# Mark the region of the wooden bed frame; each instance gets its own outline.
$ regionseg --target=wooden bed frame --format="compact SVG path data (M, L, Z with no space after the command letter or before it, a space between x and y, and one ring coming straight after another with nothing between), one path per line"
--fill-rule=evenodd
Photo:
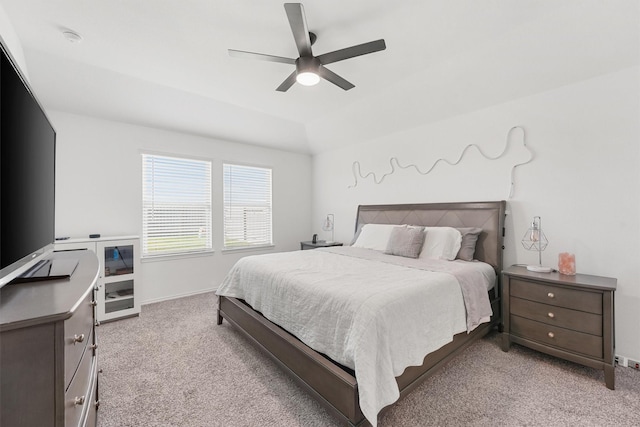
M402 398L473 342L487 334L492 328L500 325L500 273L502 269L502 257L506 201L492 202L443 203L429 204L381 205L362 205L357 209L356 232L366 223L391 224L405 224L429 226L478 227L484 229L477 242L475 258L492 265L496 271L497 281L495 288L490 291L491 304L494 313L490 322L482 325L469 334L465 332L455 335L453 341L426 356L422 365L407 368L402 375L396 378ZM219 297L218 325L225 319L245 335L277 363L288 374L348 426L363 426L370 425L361 412L359 405L358 386L352 370L341 366L307 346L285 330L269 321L243 301L235 298Z

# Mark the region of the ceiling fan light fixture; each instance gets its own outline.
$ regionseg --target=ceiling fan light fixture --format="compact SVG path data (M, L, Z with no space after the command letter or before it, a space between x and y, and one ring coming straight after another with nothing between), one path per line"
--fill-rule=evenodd
M320 77L318 73L319 68L321 65L320 61L314 57L301 57L296 60L296 81L301 84L307 86L311 86L315 85L320 81Z
M315 85L320 82L320 78L316 73L309 71L304 71L306 72L297 73L296 77L296 81L302 85L307 86L311 86Z

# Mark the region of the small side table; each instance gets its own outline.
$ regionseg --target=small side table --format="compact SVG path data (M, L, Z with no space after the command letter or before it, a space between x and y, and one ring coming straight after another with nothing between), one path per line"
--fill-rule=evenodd
M503 271L502 307L504 327L502 337L502 350L508 352L511 342L516 343L547 354L604 371L606 386L610 389L615 389L614 360L614 294L618 280L612 278L580 274L573 276L563 275L557 272L547 273L537 273L529 271L524 267L512 266Z
M328 242L320 240L315 243L311 241L302 241L300 242L301 250L306 250L326 247L341 246L343 246L343 243L339 242Z

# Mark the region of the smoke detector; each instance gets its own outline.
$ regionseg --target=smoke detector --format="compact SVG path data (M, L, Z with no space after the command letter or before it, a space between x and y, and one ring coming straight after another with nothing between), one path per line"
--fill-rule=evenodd
M62 34L69 42L74 43L80 43L83 39L81 35L74 31L70 30L66 29L68 30L63 30Z

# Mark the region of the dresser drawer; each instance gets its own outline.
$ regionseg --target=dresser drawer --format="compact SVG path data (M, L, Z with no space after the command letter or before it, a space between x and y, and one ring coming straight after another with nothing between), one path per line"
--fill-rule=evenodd
M98 406L97 402L98 398L98 381L97 360L98 359L94 358L94 362L91 371L91 378L92 382L90 396L88 403L87 411L82 427L97 427L97 416Z
M511 315L510 320L511 333L518 336L562 349L599 359L603 359L603 341L602 337L592 335L570 330L520 317L521 316Z
M91 399L91 392L90 388L92 375L92 365L95 358L94 353L90 348L83 355L75 375L65 394L65 427L74 427L79 425L82 419L82 415L88 411L89 405L92 404Z
M597 314L589 313L536 302L520 298L512 297L510 300L510 306L511 314L515 315L547 324L585 333L598 336L602 336L602 316Z
M602 300L602 294L597 292L587 292L583 290L579 290L539 283L540 282L533 283L515 278L511 278L510 282L510 292L511 296L539 302L555 306L570 308L576 310L597 314L602 314L603 305Z
M65 389L68 388L71 381L78 367L81 357L90 341L90 336L93 329L94 319L93 315L94 309L92 304L93 298L93 292L89 292L86 298L82 300L72 316L64 322L64 344L65 348L64 352L65 364Z

